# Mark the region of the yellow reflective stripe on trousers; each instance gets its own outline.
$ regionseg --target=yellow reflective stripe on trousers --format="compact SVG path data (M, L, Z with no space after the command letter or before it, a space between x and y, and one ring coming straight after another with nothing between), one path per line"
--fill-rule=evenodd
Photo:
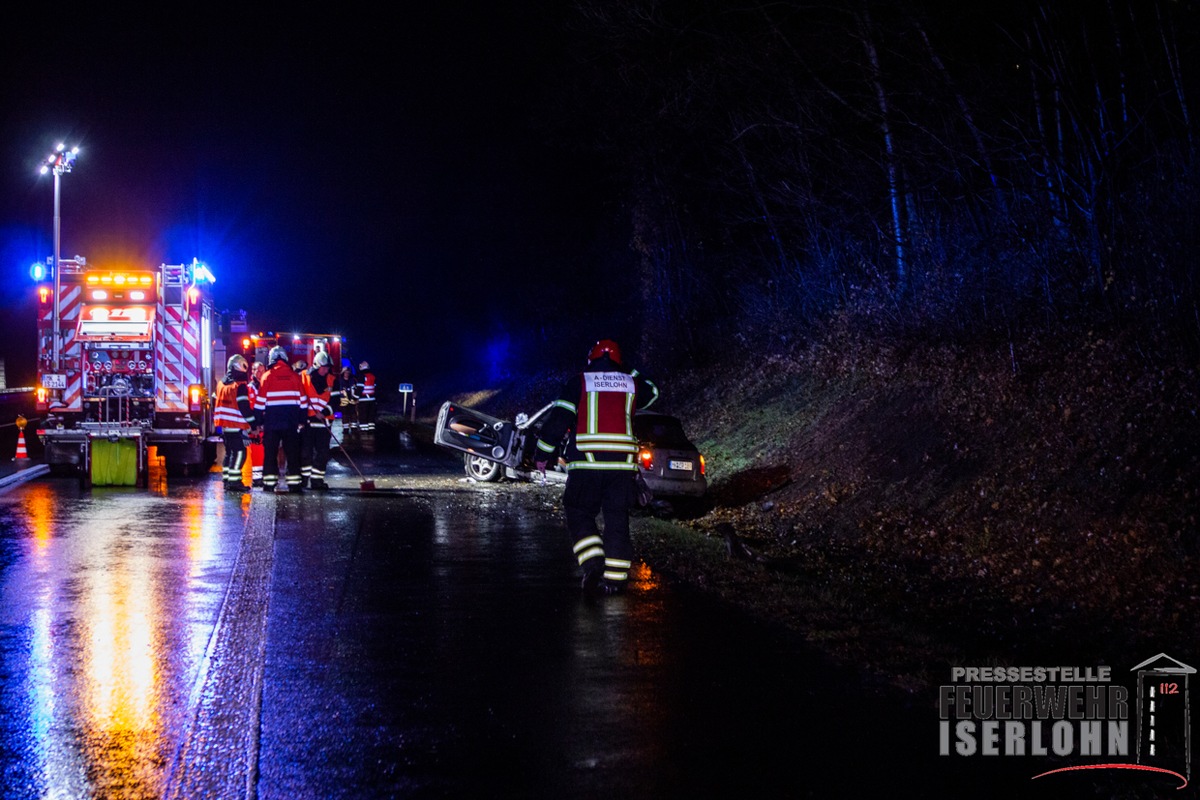
M583 538L577 541L574 546L574 552L578 553L585 548L593 546L602 546L603 543L601 537L594 535Z

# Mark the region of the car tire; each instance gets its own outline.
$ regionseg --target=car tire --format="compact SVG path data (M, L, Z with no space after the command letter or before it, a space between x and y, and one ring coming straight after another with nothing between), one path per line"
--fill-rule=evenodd
M478 456L467 454L464 457L464 471L467 476L481 482L498 482L503 475L503 465L497 462L488 460Z

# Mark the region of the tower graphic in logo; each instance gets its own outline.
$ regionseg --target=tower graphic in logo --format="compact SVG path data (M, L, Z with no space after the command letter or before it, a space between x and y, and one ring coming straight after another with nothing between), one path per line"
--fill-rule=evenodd
M1161 653L1130 669L1137 672L1137 709L1138 713L1137 764L1170 770L1183 776L1190 782L1191 738L1191 725L1189 703L1189 676L1198 670Z

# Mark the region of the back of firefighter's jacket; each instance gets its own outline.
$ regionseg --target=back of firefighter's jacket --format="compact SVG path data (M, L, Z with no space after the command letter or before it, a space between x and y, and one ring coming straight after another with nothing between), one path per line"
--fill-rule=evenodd
M307 405L301 377L287 363L280 361L267 370L262 379L260 388L256 397L256 409L263 413L263 427L267 430L285 430L298 428L304 422Z

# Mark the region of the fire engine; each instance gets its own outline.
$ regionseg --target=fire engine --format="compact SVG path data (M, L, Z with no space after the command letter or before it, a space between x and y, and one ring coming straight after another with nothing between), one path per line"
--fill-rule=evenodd
M210 390L224 369L225 348L216 334L220 318L212 302L213 273L202 262L129 269L88 264L85 258L60 259L58 276L42 270L38 287L37 409L46 422L38 434L43 438L47 463L53 468L76 468L84 485L146 485L150 447L155 448L170 473L204 472L215 459L218 437L214 436Z
M240 351L250 362L259 361L267 363L269 351L276 346L282 347L288 354L290 364L302 360L310 367L317 352L323 351L329 354L335 373L343 366L343 355L344 337L334 334L260 332L254 335L244 333L230 345L230 350L235 351L240 345ZM236 333L240 325L235 320L230 329Z

